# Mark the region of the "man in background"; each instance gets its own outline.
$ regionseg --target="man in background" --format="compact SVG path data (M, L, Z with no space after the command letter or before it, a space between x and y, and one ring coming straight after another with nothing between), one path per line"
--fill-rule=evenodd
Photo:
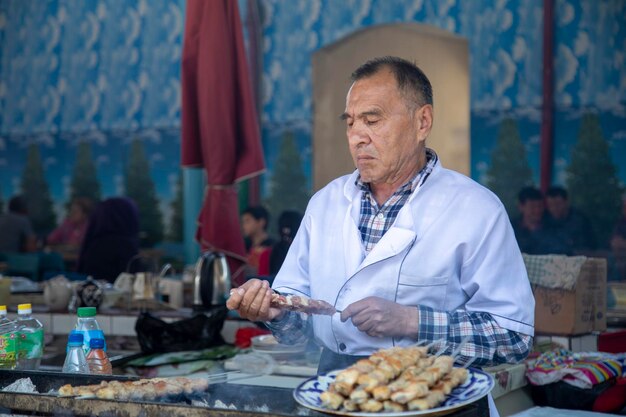
M518 195L518 208L520 213L520 217L512 221L516 239L520 248L521 252L531 254L564 253L564 248L559 247L558 243L546 229L544 223L544 214L545 208L543 196L540 190L534 187L530 186L522 189Z
M563 187L557 186L551 186L546 193L546 205L547 211L545 219L545 223L546 229L553 233L563 246L566 254L571 255L594 249L595 247L595 240L589 219L583 214L570 206L567 192Z
M28 212L25 200L22 196L14 196L9 202L8 211L0 216L0 252L32 252L36 251L36 236L34 232L30 221L28 217Z

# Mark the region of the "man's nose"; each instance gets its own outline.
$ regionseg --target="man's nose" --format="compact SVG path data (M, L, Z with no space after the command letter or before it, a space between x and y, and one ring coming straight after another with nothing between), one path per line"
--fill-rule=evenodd
M370 140L369 134L367 130L362 122L355 122L350 128L349 126L347 133L348 139L351 144L368 143Z

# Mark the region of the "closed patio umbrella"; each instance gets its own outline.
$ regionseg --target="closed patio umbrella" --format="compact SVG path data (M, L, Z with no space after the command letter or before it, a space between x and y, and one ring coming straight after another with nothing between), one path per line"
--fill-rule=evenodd
M246 253L240 230L236 182L261 174L265 170L257 116L247 66L237 1L227 0L188 0L182 59L182 165L188 167L201 167L206 171L207 184L202 208L198 218L196 237L203 250L217 250L227 254L235 286L243 283L242 268Z

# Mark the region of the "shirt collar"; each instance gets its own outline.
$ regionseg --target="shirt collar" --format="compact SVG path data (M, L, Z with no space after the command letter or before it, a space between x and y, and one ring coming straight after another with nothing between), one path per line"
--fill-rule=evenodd
M438 161L438 157L435 151L429 148L426 148L426 163L423 168L419 171L408 181L398 188L394 194L400 192L404 192L408 190L412 193L417 187L424 175L431 172ZM370 184L362 181L360 173L358 174L354 183L356 187L365 192L371 192Z

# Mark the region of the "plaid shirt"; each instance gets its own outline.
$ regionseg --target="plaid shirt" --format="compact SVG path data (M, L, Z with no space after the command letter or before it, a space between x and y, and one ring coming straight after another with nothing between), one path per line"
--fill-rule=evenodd
M432 171L438 159L437 154L433 151L427 148L426 153L427 162L424 167L410 180L398 188L386 202L379 208L371 190L369 183L364 183L359 175L355 181L355 185L362 190L359 227L365 251L369 253L388 230L394 222L399 212L406 202L414 190L420 187L426 180Z
M430 342L441 341L443 352L450 354L466 337L470 337L460 350L457 362L462 363L471 362L472 366L487 366L503 363L513 363L521 361L528 355L532 342L532 337L500 327L490 314L485 312L470 312L461 309L451 312L438 310L418 304L419 326L415 339L421 342ZM372 196L369 186L358 178L355 185L362 190L361 207L359 227L365 251L369 252L391 226L410 195L426 181L437 161L437 155L431 150L427 148L427 162L424 168L411 180L402 186L379 208ZM312 330L311 322L308 315L289 312L279 320L266 323L277 339L283 344L294 344L309 337Z

